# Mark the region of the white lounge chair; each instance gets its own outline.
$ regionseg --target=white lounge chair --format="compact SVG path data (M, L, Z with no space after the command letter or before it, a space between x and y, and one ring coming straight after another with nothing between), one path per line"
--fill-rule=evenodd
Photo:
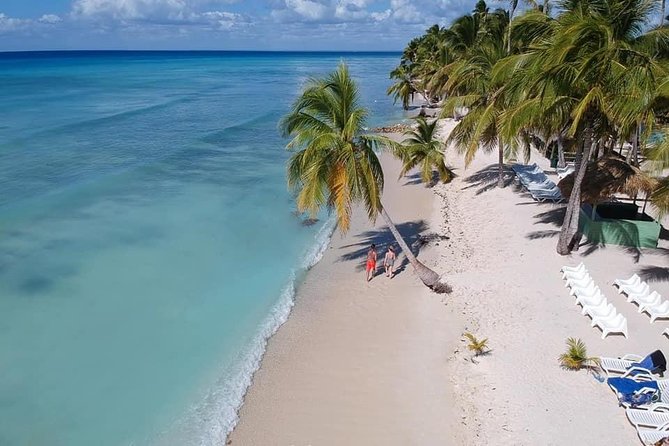
M578 296L576 300L576 304L582 306L585 310L585 307L595 307L600 305L603 303L607 303L605 297L600 293L593 296ZM583 311L582 314L586 314Z
M647 308L652 306L657 308L662 302L662 297L658 293L654 291L647 296L637 299L636 302L639 307L639 313L644 312Z
M614 286L616 286L619 288L619 292L622 292L622 287L624 287L637 285L642 282L641 281L640 277L635 273L628 279L618 279L614 281Z
M614 306L610 303L608 303L605 298L599 305L591 306L584 306L582 312L583 315L588 315L593 321L593 326L595 320L598 319L611 317L612 314L614 317L617 312Z
M627 339L628 335L627 319L621 314L616 314L615 317L607 319L598 319L595 321L593 321L593 327L598 326L602 331L602 339L605 339L609 334L616 333L622 333Z
M566 286L570 287L571 288L582 288L580 289L587 288L590 284L594 284L593 278L588 275L582 279L568 279L566 282Z
M660 294L655 291L647 295L633 295L628 298L628 302L635 303L639 306L639 313L643 312L646 307L655 306L659 306L662 302L662 298Z
M634 363L638 363L643 360L643 357L632 354L627 354L619 358L605 357L599 357L599 364L601 369L605 372L607 376L617 376L625 374L630 369Z
M656 428L669 422L669 405L662 403L656 403L646 409L642 409L630 408L626 409L626 415L631 424L638 429L639 427Z
M565 281L565 287L574 287L582 288L588 284L594 281L590 274L586 271L583 275L574 277L568 277Z
M564 273L567 272L576 272L586 270L585 266L583 262L582 262L575 266L564 266L559 270Z
M570 291L570 295L578 297L592 297L597 295L602 294L598 286L593 284L587 288L583 288L573 287Z
M629 299L634 296L645 295L650 294L650 289L647 283L641 282L640 284L633 286L627 287L623 287L622 292L628 296L628 301L632 301Z
M582 280L588 277L591 277L588 271L586 270L582 270L584 271L576 272L567 272L563 273L563 279L567 281L568 284L570 280L571 281L578 280ZM564 286L568 286L567 284Z
M613 321L618 315L617 311L613 305L609 304L606 308L604 308L600 314L596 314L592 318L591 327L600 326L600 322L605 324L609 321Z
M650 317L650 323L652 324L656 319L661 318L669 318L669 301L665 301L658 305L645 307L644 310Z
M654 429L648 429L638 428L637 431L639 437L644 444L644 445L651 446L663 439L669 437L669 422L659 426Z

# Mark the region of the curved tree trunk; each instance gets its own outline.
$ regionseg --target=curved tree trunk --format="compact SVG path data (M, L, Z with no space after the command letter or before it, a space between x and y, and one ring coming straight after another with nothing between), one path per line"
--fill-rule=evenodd
M662 26L664 25L665 17L665 0L661 0L661 8L660 13L661 17L660 18L660 26Z
M581 186L585 175L592 146L592 133L590 129L586 129L584 139L584 146L582 150L581 157L576 168L574 183L566 210L556 249L559 255L568 255L573 250L578 239L578 228L581 204Z
M383 206L381 208L381 215L388 226L395 239L414 269L416 273L424 284L437 293L450 293L451 289L449 285L441 282L439 274L434 271L423 264L417 259L402 237Z
M498 182L497 186L500 188L504 188L504 146L500 140L498 151Z

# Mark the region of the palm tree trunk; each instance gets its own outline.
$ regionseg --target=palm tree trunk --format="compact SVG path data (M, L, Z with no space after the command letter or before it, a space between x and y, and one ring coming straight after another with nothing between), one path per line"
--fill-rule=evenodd
M574 183L565 214L556 249L559 255L569 255L574 248L575 243L578 239L577 237L581 203L581 187L587 168L587 164L593 144L592 139L592 132L589 128L584 133L584 146L582 150L581 159L577 165Z
M382 205L381 207L381 215L402 250L414 269L416 273L424 284L437 293L449 293L452 291L449 285L440 281L440 275L420 262L415 256L409 247L406 243Z
M558 154L558 167L563 168L566 166L565 156L564 151L564 142L562 134L558 134L557 140Z
M511 55L511 23L513 19L514 13L515 15L515 10L517 6L518 0L511 0L511 6L509 14L509 23L507 33L507 55Z
M504 188L504 147L501 139L499 143L498 154L498 182L497 186L500 188Z
M548 13L549 0L543 0L542 11L543 13L547 15Z

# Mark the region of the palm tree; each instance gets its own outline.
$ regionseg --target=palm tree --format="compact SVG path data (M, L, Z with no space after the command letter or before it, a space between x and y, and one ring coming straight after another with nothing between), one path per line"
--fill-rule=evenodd
M381 215L401 248L424 284L437 292L450 292L450 287L440 281L440 276L417 260L393 223L381 202L384 182L383 170L375 151L376 147L393 145L387 138L365 134L363 132L367 110L359 105L359 95L357 85L350 76L346 65L342 62L336 71L321 79L311 79L280 124L283 134L293 138L286 147L292 154L288 163L288 186L298 194L296 198L298 210L315 215L322 207L334 212L340 232L348 232L354 203L363 203L372 222Z
M505 107L502 91L493 79L493 67L506 55L502 35L491 35L485 41L479 42L470 51L470 57L452 64L445 89L450 95L442 110L442 116L450 115L457 108L464 107L469 110L466 116L458 123L449 136L448 142L455 144L456 149L465 154L465 164L469 165L481 148L486 151L498 150L498 187L504 187L504 161L506 142L502 139L499 119ZM504 28L498 28L500 33L505 33Z
M407 65L400 65L390 73L390 79L396 79L396 82L388 88L387 93L388 95L392 95L395 103L399 100L401 100L404 110L409 110L409 105L413 99L416 90L413 83L411 71Z
M575 139L577 151L575 182L568 204L557 247L558 254L567 254L577 246L580 235L578 229L581 201L580 190L585 174L585 164L610 140L637 130L640 122L650 123L653 119L652 106L659 80L665 75L653 59L658 45L666 44L666 31L659 29L642 34L653 6L650 0L564 0L561 5L564 9L556 19L535 16L519 22L529 30L528 22L536 23L535 37L522 54L512 56L499 64L513 68L512 80L505 84L505 88L523 92L520 98L503 119L508 128L505 134L512 134L522 128L543 126L548 132Z
M404 139L399 147L395 151L396 155L402 160L403 166L400 174L400 178L405 175L414 168L419 167L421 179L427 185L433 182L433 169L436 169L440 180L444 183L450 182L454 176L453 172L446 166L444 153L445 145L440 138L436 137L435 132L437 125L437 119L428 124L426 119L421 117L417 119L417 127L404 133L408 138Z

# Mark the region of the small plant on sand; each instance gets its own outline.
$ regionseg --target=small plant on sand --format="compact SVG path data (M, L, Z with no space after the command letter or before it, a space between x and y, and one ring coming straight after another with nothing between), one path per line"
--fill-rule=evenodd
M474 356L478 356L483 354L489 351L488 344L488 340L487 338L479 340L478 338L471 333L467 332L463 336L469 341L468 348L469 350L474 352Z
M580 338L570 338L565 341L568 347L566 352L562 354L558 358L561 366L565 369L572 370L579 370L583 368L593 369L599 365L599 359L595 357L588 357L586 345L584 343Z

